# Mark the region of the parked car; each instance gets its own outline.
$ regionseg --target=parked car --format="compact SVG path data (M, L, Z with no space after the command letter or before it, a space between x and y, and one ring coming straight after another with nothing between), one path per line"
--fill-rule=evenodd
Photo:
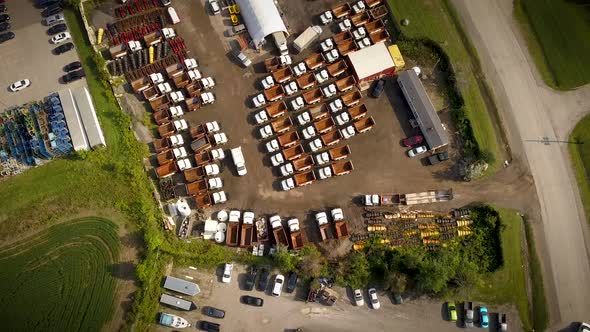
M53 26L47 30L47 34L50 35L54 35L63 32L67 30L67 26L65 23L61 23Z
M396 293L391 294L393 295L394 303L400 305L398 304L403 304L403 297L400 295L402 294Z
M62 32L52 37L51 42L54 44L58 44L64 41L71 39L71 36L69 32Z
M261 268L260 273L260 275L258 281L258 289L259 291L263 291L267 288L268 284L268 280L270 272L269 271L267 268Z
M63 5L63 0L38 0L37 3L39 7L47 7L55 5Z
M368 291L371 304L373 309L379 309L380 307L380 303L378 299L377 292L375 288L370 288Z
M257 270L256 266L252 265L249 269L248 273L246 277L245 282L244 289L249 291L253 290L255 283L256 276L257 274Z
M0 34L0 43L3 43L14 38L15 36L14 32L10 31L5 33Z
M219 332L220 330L220 324L206 321L200 321L198 325L200 330L210 332Z
M65 66L64 66L63 70L66 72L70 72L71 71L76 70L82 67L81 63L80 61L77 61L70 63Z
M582 322L579 327L578 332L590 332L590 324L583 322Z
M10 23L6 22L2 22L4 23L0 23L0 32L3 32L9 30L11 27Z
M362 293L363 292L359 289L355 289L354 292L354 298L356 306L362 306L364 305L364 301Z
M473 303L471 302L466 302L465 305L465 314L464 323L465 327L466 327L470 328L474 326L474 318Z
M74 47L73 43L69 42L59 46L54 49L55 54L58 55L62 54L73 49Z
M381 79L382 80L378 80L373 89L371 93L371 96L375 98L377 98L383 93L385 84L385 80Z
M248 305L262 307L264 302L263 299L256 297L246 295L241 297L241 302Z
M214 307L206 306L204 307L203 308L203 314L204 314L211 317L223 319L225 316L225 311L221 309L216 308Z
M65 18L64 18L63 14L56 14L45 18L45 24L48 26L50 26L57 23L61 23L65 22Z
M423 142L424 141L424 137L421 135L414 135L403 140L403 145L406 147L412 147Z
M224 271L222 277L222 282L225 283L230 283L231 281L231 275L233 268L233 264L231 263L226 263L224 266Z
M22 90L26 88L31 85L31 84L30 80L26 79L18 81L10 85L10 90L14 92L17 92Z
M279 274L275 277L275 284L274 282L273 290L271 294L272 296L279 297L281 294L284 283L285 278L283 275Z
M210 6L211 12L213 15L217 15L220 14L221 10L219 4L217 0L209 0L209 4Z
M10 20L10 16L7 14L1 14L0 17L0 23L5 22L11 21Z
M236 59L241 63L243 67L248 67L252 65L252 62L243 52L239 51L234 51L233 54Z
M408 151L407 154L410 158L412 158L418 155L425 153L427 150L426 146L419 146Z
M508 326L506 314L504 313L499 313L498 316L498 326L500 331L505 332L508 330ZM580 330L580 331L585 332L590 332L590 325L587 325L585 330L581 329Z
M6 5L2 4L0 6L0 13L2 13L6 12Z
M488 311L486 307L485 306L481 306L480 308L479 306L480 325L481 328L488 328L489 326L489 320Z
M449 301L447 304L448 319L451 321L456 321L457 319L457 315L455 303L453 301Z
M83 69L81 69L79 70L70 72L65 75L62 76L62 79L64 83L69 83L82 78L83 77L85 77L85 73Z
M43 16L41 17L46 17L57 14L62 12L63 9L62 8L59 4L56 4L48 7L42 11L41 15Z
M287 290L286 288L287 293L292 293L295 289L297 284L298 278L298 277L297 273L293 272L290 272L287 284Z

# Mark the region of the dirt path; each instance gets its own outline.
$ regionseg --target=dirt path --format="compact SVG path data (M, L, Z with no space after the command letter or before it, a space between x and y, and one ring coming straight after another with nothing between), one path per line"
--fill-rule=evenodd
M502 117L507 126L514 156L528 162L539 200L541 223L535 229L541 251L545 274L546 287L551 313L551 324L554 328L565 326L571 322L587 319L590 305L590 267L588 257L588 230L568 156L567 145L554 142L545 143L544 140L554 141L566 140L568 134L576 123L590 108L590 86L571 92L556 92L543 85L529 56L512 16L512 1L454 0L455 5L469 35L479 52L484 71L490 82L499 103Z

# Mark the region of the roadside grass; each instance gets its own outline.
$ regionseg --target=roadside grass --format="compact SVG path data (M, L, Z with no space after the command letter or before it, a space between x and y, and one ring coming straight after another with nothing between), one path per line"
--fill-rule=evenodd
M590 69L586 63L590 56L590 44L587 39L590 34L589 11L586 4L580 2L560 0L516 0L514 4L514 15L519 22L528 45L529 50L544 80L550 87L563 90L572 89L590 83Z
M499 213L502 224L501 239L501 243L503 259L503 266L494 272L484 277L484 282L471 290L470 294L474 300L488 303L497 304L514 303L518 309L520 318L522 322L524 331L531 331L532 327L528 297L522 245L523 233L523 224L522 219L515 210L496 208Z
M586 144L590 144L590 114L579 121L570 135L570 141L574 142L578 142L581 144L568 144L569 152L577 182L587 221L590 225L590 175L587 170L590 165L590 147Z
M535 253L537 252L535 245L533 232L529 222L525 221L524 226L529 256L529 264L532 294L532 318L534 331L545 331L548 325L549 318L547 304L545 295L541 265L538 257Z
M446 0L433 1L429 0L397 1L389 0L389 5L393 10L394 18L399 21L395 24L401 27L401 31L406 37L414 39L429 39L440 45L450 58L454 70L457 76L457 83L464 100L466 114L471 123L474 135L481 151L490 151L497 159L490 164L489 173L497 169L500 164L499 160L501 155L490 113L478 84L478 79L473 72L474 65L472 61L479 61L473 58L467 49L472 46L466 44L462 37L461 28L450 5ZM407 26L400 26L399 20L409 19L411 23Z

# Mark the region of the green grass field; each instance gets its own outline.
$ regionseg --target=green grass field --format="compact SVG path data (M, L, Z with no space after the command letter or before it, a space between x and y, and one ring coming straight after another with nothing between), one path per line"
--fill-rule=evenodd
M44 231L29 238L24 239L8 247L0 248L0 308L0 320L5 331L99 331L103 324L110 319L113 308L113 298L117 281L110 274L111 265L118 259L119 243L115 224L108 220L99 218L84 218L52 226Z
M570 156L573 166L585 212L588 223L590 224L590 153L590 116L585 116L575 127L570 136L570 141L579 142L584 144L570 144L569 147Z
M452 13L447 6L445 0L424 0L398 1L390 0L389 3L394 12L394 16L397 21L406 18L410 20L410 25L401 28L404 35L410 38L428 38L438 43L449 56L457 74L460 89L465 101L465 108L473 129L475 137L482 151L488 150L492 152L498 160L500 155L495 132L490 115L473 71L472 59L461 36L459 29ZM499 164L497 160L490 168L494 169Z
M590 59L590 43L587 38L590 34L590 13L587 3L577 5L574 1L558 0L517 0L515 4L515 16L520 23L531 53L544 79L549 86L559 89L571 89L590 83L590 68L587 64L587 60Z

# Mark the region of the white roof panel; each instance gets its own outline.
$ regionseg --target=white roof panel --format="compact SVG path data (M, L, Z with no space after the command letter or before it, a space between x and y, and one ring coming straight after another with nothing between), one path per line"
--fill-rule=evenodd
M282 31L288 34L287 30L279 12L273 0L236 0L236 2L240 8L241 16L244 20L245 24L252 39L256 47L263 43L266 36L278 31Z
M355 72L360 80L375 74L396 66L384 42L376 44L351 53L347 54L353 67Z

